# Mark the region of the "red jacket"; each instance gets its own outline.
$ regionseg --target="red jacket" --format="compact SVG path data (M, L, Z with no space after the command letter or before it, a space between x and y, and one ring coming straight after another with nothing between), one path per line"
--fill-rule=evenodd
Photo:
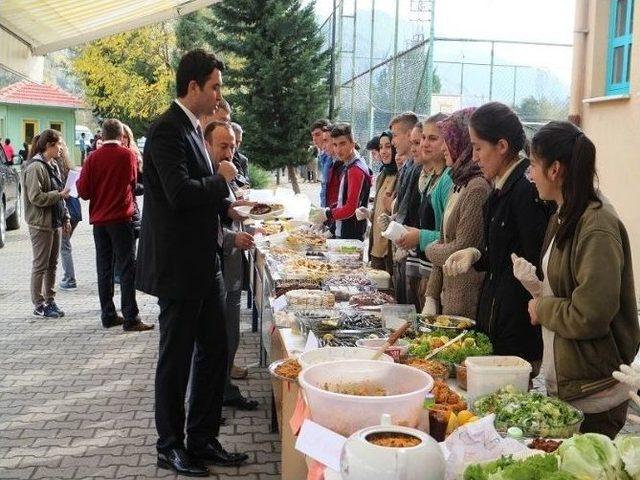
M132 151L115 143L106 143L100 148L91 153L85 162L76 185L80 197L90 201L89 210L91 225L103 225L130 222L134 211L134 192L137 176L137 163L135 155Z

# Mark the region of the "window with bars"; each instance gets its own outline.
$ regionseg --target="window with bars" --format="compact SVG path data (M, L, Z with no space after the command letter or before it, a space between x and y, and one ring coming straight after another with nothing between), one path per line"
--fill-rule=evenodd
M633 14L634 0L611 0L608 53L607 68L606 95L612 95L627 94L629 91L629 84L631 61Z

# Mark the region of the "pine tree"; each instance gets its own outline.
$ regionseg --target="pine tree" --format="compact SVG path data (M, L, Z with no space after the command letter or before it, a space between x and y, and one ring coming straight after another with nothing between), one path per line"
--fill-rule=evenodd
M303 8L300 0L223 0L213 6L212 33L208 40L213 50L224 58L228 56L235 58L222 78L229 88L228 99L234 109L233 116L243 127L246 133L243 147L252 161L269 170L287 167L295 192L299 191L294 167L309 162L309 123L325 113L328 99L328 52L322 52L323 40L316 24L312 2Z

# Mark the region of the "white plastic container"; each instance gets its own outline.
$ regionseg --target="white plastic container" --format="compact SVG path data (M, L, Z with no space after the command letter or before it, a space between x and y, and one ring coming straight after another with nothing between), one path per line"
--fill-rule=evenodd
M524 392L528 391L530 374L532 370L531 364L522 358L514 356L480 356L478 357L468 357L465 362L467 369L467 391L469 404L472 404L475 399L481 396L492 393L505 386L510 385Z
M363 428L378 425L381 416L384 412L390 415L393 424L414 427L418 425L425 395L432 389L434 383L432 377L424 372L405 365L369 360L346 360L317 364L303 370L297 379L303 390L313 421L341 435L348 436ZM369 382L385 389L388 396L357 396L331 392L323 389L324 384L332 385Z
M356 347L324 347L302 353L297 359L303 369L321 363L342 360L371 360L374 352L369 349ZM378 361L391 363L395 360L388 355L384 354L379 357Z
M389 338L367 338L363 339L358 339L356 342L356 347L364 348L369 350L376 351L382 347L386 342ZM400 361L400 357L405 356L408 351L410 346L410 342L404 339L398 339L394 345L389 347L386 352L388 353L397 350L396 359L398 361Z

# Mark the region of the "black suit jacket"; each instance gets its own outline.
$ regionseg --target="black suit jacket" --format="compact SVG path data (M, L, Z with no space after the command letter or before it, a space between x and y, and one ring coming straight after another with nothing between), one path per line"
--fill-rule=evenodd
M217 242L219 216L226 217L226 212L230 204L228 187L224 178L211 172L203 143L184 111L175 103L150 127L144 149L144 202L136 272L136 288L144 292L162 298L180 300L193 300L206 298L212 294L214 278L220 267L217 254L219 249Z

